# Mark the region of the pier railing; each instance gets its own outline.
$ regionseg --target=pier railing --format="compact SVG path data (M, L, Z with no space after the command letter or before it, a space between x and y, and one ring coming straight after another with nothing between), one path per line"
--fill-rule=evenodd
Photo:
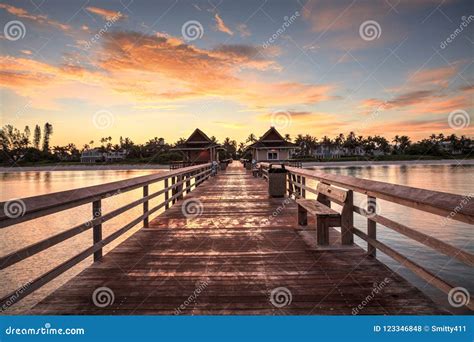
M5 269L38 253L43 251L86 231L93 229L93 240L91 246L47 272L0 299L0 310L14 299L15 303L60 275L93 254L94 262L102 259L102 248L142 222L144 227L148 227L150 215L163 208L167 209L172 204L194 189L211 176L211 163L183 168L177 170L123 180L100 185L14 200L0 203L2 210L0 214L0 228L5 228L23 222L32 220L86 204L91 204L91 216L90 220L33 244L0 257L0 270ZM107 237L102 237L102 224L139 205L143 206L143 214L136 218ZM139 188L143 188L143 196L132 202L105 214L102 211L102 200L119 193L121 194ZM165 199L154 207L149 209L149 201L163 194ZM149 186L163 181L163 188L153 193L149 194Z
M428 190L347 176L330 174L318 171L287 166L287 183L289 196L306 198L306 192L318 195L318 200L322 200L330 206L331 202L341 205L336 199L318 193L316 189L308 185L307 180L311 179L324 184L330 185L347 190L347 198L344 204L344 210L341 214L341 244L352 245L354 235L367 242L367 254L376 257L376 251L379 250L410 270L430 284L448 294L456 287L454 286L377 239L377 224L381 225L407 237L442 254L455 259L469 266L474 266L474 254L428 235L416 229L383 216L377 211L377 199L383 200L443 217L445 218L439 224L446 224L450 219L473 225L474 221L474 193L466 196ZM367 234L354 226L354 213L367 218ZM353 197L353 191L366 196L366 209L354 204ZM268 179L269 163L259 163L261 177ZM474 311L474 303L471 299L466 306Z

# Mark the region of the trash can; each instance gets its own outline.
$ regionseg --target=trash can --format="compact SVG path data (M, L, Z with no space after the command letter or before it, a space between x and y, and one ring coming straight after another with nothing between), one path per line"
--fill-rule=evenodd
M286 181L287 171L284 165L281 165L281 167L275 167L270 164L268 170L268 192L271 197L283 197L286 193L286 189L287 179Z

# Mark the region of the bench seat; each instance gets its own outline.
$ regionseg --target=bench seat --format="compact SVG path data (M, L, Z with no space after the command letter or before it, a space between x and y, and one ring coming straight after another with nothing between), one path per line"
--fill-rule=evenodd
M296 200L298 207L298 224L302 226L307 226L307 214L309 213L314 216L316 219L317 241L319 245L329 245L329 227L341 227L341 215L336 211L316 200L306 199L301 198Z

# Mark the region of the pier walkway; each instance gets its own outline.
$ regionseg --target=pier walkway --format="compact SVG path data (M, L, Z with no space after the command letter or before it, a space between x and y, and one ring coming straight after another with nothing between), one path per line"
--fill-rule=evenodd
M330 245L323 247L316 244L315 231L307 227L298 229L296 203L288 198L268 198L266 180L254 177L238 163L234 162L224 171L204 182L150 222L147 228L143 228L52 293L33 308L31 314L153 315L158 314L233 314L270 315L299 314L310 315L333 314L444 314L448 313L427 298L423 293L357 245L340 245L340 232L330 229ZM103 307L93 302L94 292L101 287L109 288L114 301Z

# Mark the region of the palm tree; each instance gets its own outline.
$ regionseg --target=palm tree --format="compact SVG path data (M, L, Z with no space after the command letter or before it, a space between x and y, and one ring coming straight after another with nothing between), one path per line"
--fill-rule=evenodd
M285 134L284 138L285 140L286 141L291 142L291 138L290 134Z
M255 135L256 134L251 133L246 140L246 143L253 143L257 141L257 139Z

